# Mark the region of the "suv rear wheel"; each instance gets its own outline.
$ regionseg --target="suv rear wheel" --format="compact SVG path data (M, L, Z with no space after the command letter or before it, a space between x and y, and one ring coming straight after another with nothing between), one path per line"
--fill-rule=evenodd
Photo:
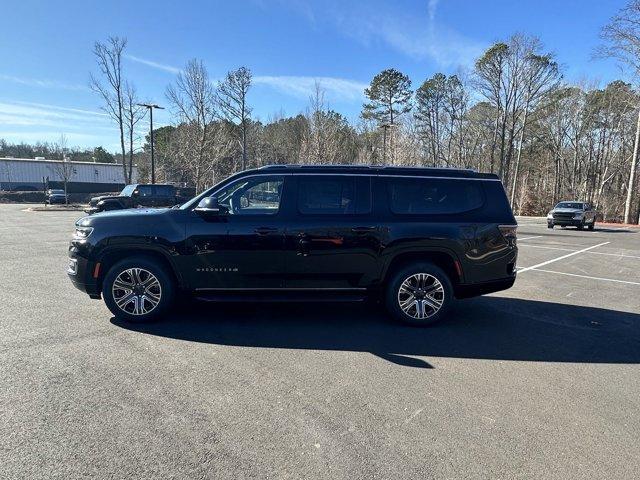
M436 322L446 316L453 299L451 281L445 272L433 264L424 262L406 267L395 273L387 285L386 292L386 304L389 311L396 319L408 324L416 326L425 326Z
M175 288L173 280L166 270L151 259L143 256L137 256L125 259L115 264L108 272L103 283L103 294L105 302L110 311L118 318L131 322L139 323L151 321L157 319L165 313L173 301Z

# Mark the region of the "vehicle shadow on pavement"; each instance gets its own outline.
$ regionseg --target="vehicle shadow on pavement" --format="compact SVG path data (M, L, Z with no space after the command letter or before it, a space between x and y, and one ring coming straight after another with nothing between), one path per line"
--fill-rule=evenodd
M114 325L137 332L188 341L233 346L368 352L399 365L422 368L434 368L423 357L442 357L499 360L594 363L640 363L640 315L604 309L492 296L457 302L449 319L427 328L416 328L396 323L389 319L381 305L320 303L290 304L215 304L193 301L184 306L190 311L173 312L160 322L148 324L128 323L112 318Z

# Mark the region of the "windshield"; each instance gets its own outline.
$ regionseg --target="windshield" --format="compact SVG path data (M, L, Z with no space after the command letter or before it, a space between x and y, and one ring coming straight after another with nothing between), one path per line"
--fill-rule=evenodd
M120 192L119 196L131 196L133 192L135 189L135 185L128 185L124 187L124 189Z
M575 202L561 202L557 204L555 208L580 209L583 209L583 203Z

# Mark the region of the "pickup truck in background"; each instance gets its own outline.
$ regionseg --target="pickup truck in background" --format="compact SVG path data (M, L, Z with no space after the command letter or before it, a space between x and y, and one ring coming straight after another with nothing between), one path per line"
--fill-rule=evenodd
M551 230L555 226L559 226L563 228L567 226L574 226L581 230L585 228L593 230L595 226L597 213L590 203L579 201L561 201L547 214L547 225Z
M175 187L169 184L132 184L127 186L117 195L109 195L94 197L90 200L89 208L85 209L85 213L92 214L107 211L143 207L171 207L182 202Z

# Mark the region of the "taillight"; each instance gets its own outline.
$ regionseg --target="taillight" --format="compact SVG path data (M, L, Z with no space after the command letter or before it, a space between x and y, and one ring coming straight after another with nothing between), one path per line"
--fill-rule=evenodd
M516 246L517 236L517 225L499 225L498 227L503 237L507 242L511 246Z

